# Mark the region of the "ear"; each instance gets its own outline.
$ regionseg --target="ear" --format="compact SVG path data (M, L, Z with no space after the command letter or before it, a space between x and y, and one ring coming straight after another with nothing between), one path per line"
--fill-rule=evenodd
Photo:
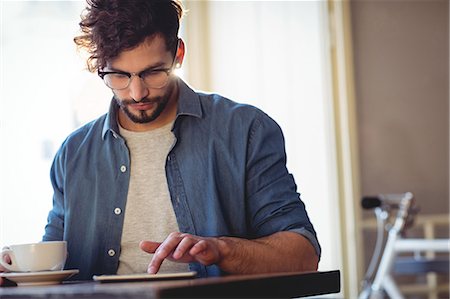
M185 51L185 45L182 39L180 37L179 42L179 43L176 55L175 62L176 68L180 68L182 65L184 59Z

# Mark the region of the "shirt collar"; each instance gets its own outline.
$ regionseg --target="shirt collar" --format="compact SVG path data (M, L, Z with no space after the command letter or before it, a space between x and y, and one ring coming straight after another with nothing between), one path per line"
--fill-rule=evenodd
M193 116L198 118L202 118L202 112L199 95L182 80L178 78L179 94L178 105L178 109L176 118L182 115Z
M177 112L176 119L183 115L195 117L200 118L202 117L202 112L199 95L182 80L183 79L178 78L177 82L179 87L179 94ZM119 107L114 98L111 101L108 113L106 114L106 118L103 126L102 135L102 139L104 140L107 132L110 131L114 135L119 135L119 129L117 121L117 115Z

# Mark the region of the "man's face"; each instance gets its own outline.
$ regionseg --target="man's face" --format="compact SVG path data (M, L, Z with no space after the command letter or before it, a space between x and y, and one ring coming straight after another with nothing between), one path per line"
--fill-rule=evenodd
M128 87L118 90L113 88L114 98L120 107L119 116L119 122L124 128L135 131L141 131L161 126L167 123L174 114L174 108L176 111L176 97L177 83L170 74L167 84L162 87L159 86L155 87L145 83L139 76L132 76ZM119 56L108 63L104 71L119 71L138 74L144 71L147 73L154 70L171 69L173 62L173 54L167 50L164 39L158 34L147 39L136 48L122 52Z

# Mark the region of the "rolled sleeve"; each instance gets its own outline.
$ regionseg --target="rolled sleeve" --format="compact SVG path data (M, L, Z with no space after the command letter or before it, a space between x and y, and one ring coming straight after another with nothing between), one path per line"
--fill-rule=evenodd
M261 113L260 117L256 118L253 124L248 146L247 161L248 176L247 183L248 206L252 229L257 237L268 235L280 231L291 231L301 234L310 241L319 257L321 251L314 228L307 214L304 204L301 200L293 176L288 173L286 166L286 157L284 145L284 138L280 127L267 115Z

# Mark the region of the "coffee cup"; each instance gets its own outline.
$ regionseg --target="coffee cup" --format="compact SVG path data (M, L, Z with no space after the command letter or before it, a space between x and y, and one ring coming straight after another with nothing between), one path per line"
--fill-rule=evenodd
M52 271L63 270L67 256L67 241L47 241L49 242L44 242L25 244L12 245L4 247L1 253L0 264L7 270L13 272L25 272L48 271ZM5 262L6 256L9 256L10 263Z

